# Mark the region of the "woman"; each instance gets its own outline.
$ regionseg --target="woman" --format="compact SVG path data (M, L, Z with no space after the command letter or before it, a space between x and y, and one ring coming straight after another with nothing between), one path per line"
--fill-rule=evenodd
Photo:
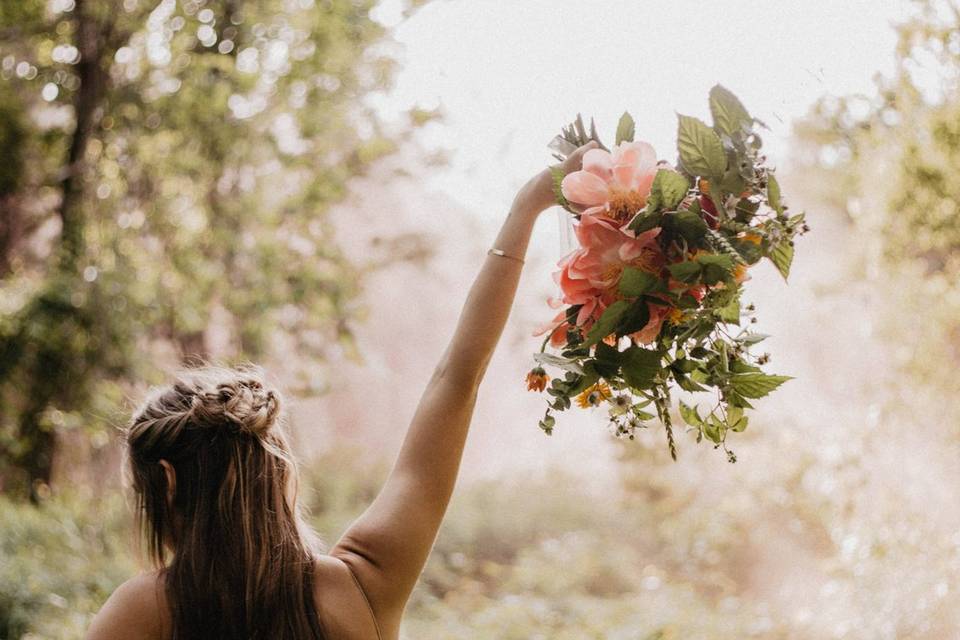
M280 397L265 385L258 370L199 369L182 375L172 386L156 391L135 415L127 434L132 483L138 499L140 520L157 570L128 580L113 593L90 626L88 640L143 639L397 639L405 605L429 554L453 489L479 386L512 306L523 260L536 217L554 202L551 173L546 169L523 185L471 290L452 339L430 379L409 428L394 467L378 497L326 554L317 553L311 534L302 523L296 502L296 470L279 422ZM593 142L578 149L560 166L565 173L580 169L582 153L595 146Z

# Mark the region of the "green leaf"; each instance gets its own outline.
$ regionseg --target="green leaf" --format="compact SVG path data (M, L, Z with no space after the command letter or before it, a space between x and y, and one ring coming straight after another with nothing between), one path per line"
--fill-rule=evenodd
M785 240L774 246L770 253L769 257L785 280L788 278L794 255L794 247L790 242Z
M725 173L727 162L721 140L713 130L697 118L678 114L678 149L681 163L686 171L692 175L714 178L720 177Z
M764 397L784 383L793 378L790 376L782 376L751 372L751 373L734 374L728 379L733 390L739 395L745 398L751 398L755 399Z
M588 372L586 375L577 377L570 385L568 391L568 396L574 396L579 394L589 387L596 383L600 376L595 372Z
M767 177L767 198L769 206L775 210L779 214L783 214L783 208L781 200L781 191L777 180L772 172L768 172Z
M635 130L635 124L633 119L628 112L625 111L618 122L615 139L615 145L625 141L631 142L634 140Z
M547 415L539 421L539 426L547 435L551 435L556 422L555 417L551 415Z
M633 346L623 352L622 373L625 381L632 387L639 389L649 388L653 383L654 379L661 369L660 361L661 355L656 351Z
M730 136L752 126L753 119L739 99L731 92L717 83L710 91L709 96L710 108L714 123L714 128L719 132Z
M736 195L738 195L743 192L746 187L746 183L744 179L737 170L735 166L729 170L725 172L723 177L720 182L720 189L724 192Z
M687 283L692 283L696 281L701 272L701 265L696 261L686 261L669 265L668 269L673 277L677 280Z
M757 333L747 333L738 340L744 344L751 345L756 344L764 340L769 337L769 334Z
M649 200L647 210L641 212L635 216L627 228L638 234L649 230L661 224L663 216L661 213L651 210Z
M704 435L714 443L719 444L722 440L723 425L721 424L713 414L710 414L702 427Z
M660 278L656 275L635 267L626 267L622 273L619 285L619 292L623 295L629 297L636 297L650 292L657 288L660 283Z
M723 254L705 254L698 257L696 260L702 267L702 281L708 285L713 285L730 277L732 271L734 266L734 261L729 255Z
M588 363L599 376L610 380L619 374L621 357L621 352L616 348L601 341L597 343L593 360Z
M680 400L679 407L679 411L684 421L689 425L694 427L698 427L702 426L703 422L697 411L696 407L690 407Z
M534 359L537 363L556 367L566 371L571 371L580 374L584 373L582 366L576 360L562 357L551 353L542 352L534 354Z
M604 338L614 332L617 327L630 306L629 302L622 300L618 300L606 308L601 316L591 327L582 346L589 346L601 341Z
M645 327L648 323L650 318L648 305L646 300L642 299L638 299L632 305L630 309L624 316L620 324L619 333L624 335L639 331Z
M761 245L744 239L734 237L729 239L730 244L749 266L756 263L759 259L763 257L763 253Z
M674 371L674 378L678 386L682 389L691 392L704 391L707 389L694 379L692 374L689 376L682 374L678 374Z
M672 210L676 208L685 197L690 186L686 178L676 171L665 169L659 169L651 186L651 197L655 197L662 207L668 210Z
M736 297L732 299L725 305L719 309L718 314L721 320L726 323L739 325L741 311L739 299Z
M551 173L553 192L557 203L566 210L571 213L577 214L571 207L570 203L565 197L562 192L561 184L565 175L563 170L560 166L554 165L549 168Z
M662 226L666 229L676 233L683 237L689 244L698 245L707 233L707 226L703 219L698 214L693 211L687 210L681 210L674 213L664 214L662 222Z
M744 409L741 407L734 406L727 409L727 428L736 432L741 432L745 430L748 423L748 419L744 414Z

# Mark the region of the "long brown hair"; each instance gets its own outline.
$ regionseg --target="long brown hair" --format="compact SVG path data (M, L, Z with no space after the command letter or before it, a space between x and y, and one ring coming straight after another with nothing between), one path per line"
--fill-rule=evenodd
M171 386L155 390L133 417L126 438L140 524L152 559L162 572L175 640L226 639L299 640L324 637L314 604L314 554L317 550L316 539L304 524L298 507L296 469L281 422L281 395L265 385L261 369L249 366L238 369L207 367L182 372ZM169 462L175 473L174 485L170 488L161 460Z

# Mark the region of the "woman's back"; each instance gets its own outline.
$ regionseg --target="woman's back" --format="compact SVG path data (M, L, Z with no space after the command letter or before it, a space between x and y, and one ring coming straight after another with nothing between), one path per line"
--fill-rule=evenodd
M329 555L319 555L315 562L314 605L326 640L382 640L382 636L375 620L369 602L349 567L344 561ZM131 578L115 591L97 619L101 621L109 620L112 628L121 630L117 636L106 629L99 629L96 620L89 630L101 638L139 638L143 640L170 640L172 636L172 619L169 600L166 595L162 573L154 571Z

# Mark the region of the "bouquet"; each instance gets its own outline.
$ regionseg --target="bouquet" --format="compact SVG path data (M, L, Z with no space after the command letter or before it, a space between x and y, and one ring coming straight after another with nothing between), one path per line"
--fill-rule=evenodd
M735 462L737 457L727 446L728 434L746 429L751 400L765 396L791 378L764 372L770 354L754 354L755 346L768 336L752 331L755 307L741 304L741 295L751 267L766 257L786 280L794 256L794 237L807 231L803 213L789 215L772 168L766 167L757 128L764 127L731 92L717 84L708 94L713 127L694 117L678 115L676 166L657 159L651 144L634 140L635 124L628 112L620 118L612 150L601 143L592 120L588 134L580 115L550 145L559 161L592 139L599 145L583 154L582 169L564 176L558 167L553 167L556 201L576 218L575 232L579 247L559 261L554 277L561 295L550 303L561 311L535 335L547 334L527 379L528 390L546 391L551 398L539 426L549 435L555 426L555 413L572 407L606 407L613 434L630 438L657 418L664 427L671 457L677 459L671 414L671 387L713 396L705 409L680 402L679 413L699 442L706 438ZM546 368L559 372L552 379Z

